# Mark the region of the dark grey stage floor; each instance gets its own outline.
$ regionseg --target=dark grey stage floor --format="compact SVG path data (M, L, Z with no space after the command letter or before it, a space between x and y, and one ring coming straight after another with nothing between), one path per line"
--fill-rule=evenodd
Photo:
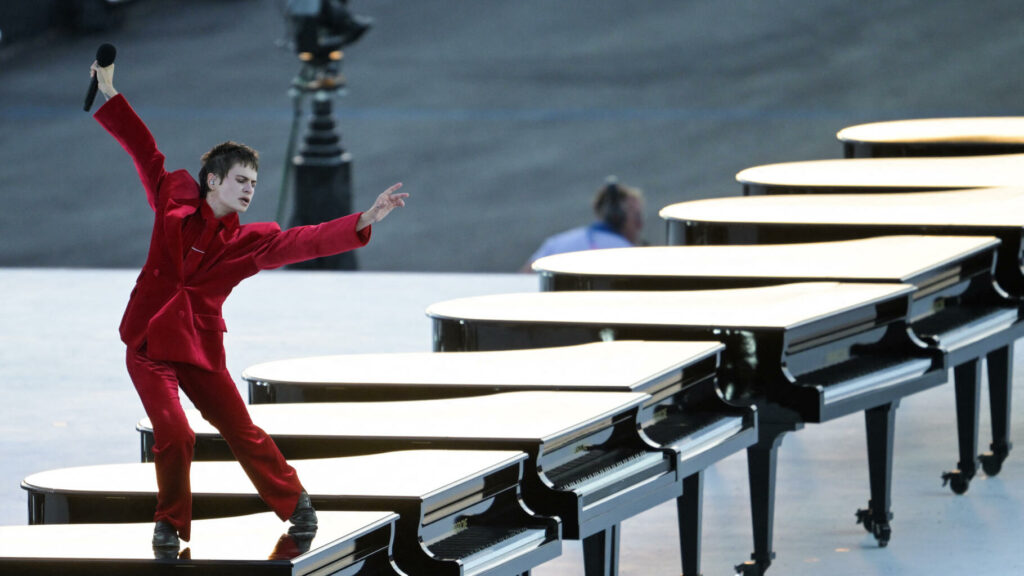
M354 157L355 208L365 208L376 194L396 180L404 181L414 201L360 257L366 270L515 272L544 236L590 220L589 199L608 173L644 189L648 198L646 240L663 244L664 228L655 215L661 206L688 199L739 194L735 172L762 163L839 157L835 131L853 123L906 117L1020 114L1024 38L1019 0L760 1L754 0L350 0L353 11L375 17L375 27L346 53L349 93L335 103L344 144ZM0 266L139 267L144 259L150 220L129 160L81 109L91 61L101 41L118 45L117 84L150 124L172 167L198 171L198 157L215 143L231 138L248 143L262 151L259 192L247 220L275 218L293 106L286 92L299 67L293 52L275 45L287 36L278 0L135 0L120 31L78 38L53 37L0 49L0 226Z
M868 490L862 418L853 416L787 436L780 450L775 545L777 558L770 575L996 575L1024 573L1024 538L1019 527L1024 514L1024 411L1014 409L1013 438L1017 447L996 478L976 478L965 496L955 496L940 484L939 474L956 463L953 389L949 384L903 401L898 413L893 486L893 538L884 550L854 521L854 511L866 504ZM136 273L122 270L0 269L0 381L4 393L0 409L0 524L26 523L26 498L18 483L28 474L57 467L138 461L139 441L134 426L143 411L123 367L123 347L117 339L116 326ZM310 273L266 272L240 285L226 306L228 365L234 375L256 362L309 355L364 352L429 351L430 323L422 311L433 302L462 296L537 290L534 277L508 274ZM706 470L703 574L730 574L733 565L746 559L751 550L745 456L738 454ZM666 504L623 523L622 576L671 575L679 572L674 505ZM533 571L538 576L582 575L580 547L568 542L563 556ZM989 442L987 402L983 402L982 441ZM1018 361L1015 384L1019 405L1024 374Z

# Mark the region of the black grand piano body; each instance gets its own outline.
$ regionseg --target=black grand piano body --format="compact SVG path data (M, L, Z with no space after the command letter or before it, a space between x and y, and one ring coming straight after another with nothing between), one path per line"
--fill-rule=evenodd
M994 187L1020 187L1020 174L1024 153L1010 154L945 157L884 158L856 158L801 161L761 165L742 170L735 176L747 196L770 195L839 194L929 192Z
M1024 118L1018 117L974 117L926 118L868 123L847 127L836 134L843 147L845 158L923 157L938 157L1015 154L1024 152Z
M394 527L394 559L400 569L409 574L468 575L519 575L560 554L559 522L556 518L538 517L522 504L520 485L526 454L512 451L459 451L417 450L348 458L293 461L319 513L387 511L398 515ZM46 472L27 477L22 486L28 493L31 525L74 523L150 522L156 509L156 481L152 463L73 468ZM233 517L267 511L237 462L195 462L192 467L193 515L198 519ZM193 535L191 545L208 545L205 534ZM287 526L278 520L277 525L284 531ZM403 477L416 469L416 475Z
M683 491L677 452L658 445L639 430L641 410L650 398L643 393L539 392L516 392L475 397L417 401L258 405L249 407L255 423L269 433L287 459L334 457L413 449L481 450L519 450L528 455L521 487L525 504L533 512L562 519L562 538L583 540L587 554L587 575L615 573L619 522L677 496ZM186 411L196 436L196 459L231 459L230 452L222 438L196 412ZM143 460L151 459L152 432L147 420L139 425L143 446Z
M434 323L434 348L439 351L508 349L554 346L613 339L680 340L711 340L726 343L718 394L732 404L758 406L759 442L747 450L755 540L753 561L738 568L751 573L761 573L771 562L776 453L783 434L801 428L805 422L823 422L858 411L866 411L872 501L861 516L883 544L888 542L892 436L895 407L901 397L941 384L945 378L940 354L930 351L910 334L907 324L913 287L905 286L859 285L875 296L856 295L859 305L841 304L831 313L813 314L802 322L757 325L741 323L744 313L773 307L775 297L791 302L813 300L823 294L855 290L854 285L810 283L752 289L653 293L623 292L564 292L495 296L436 304L427 310ZM720 322L705 319L686 321L686 314L712 306L728 310L736 317ZM643 310L634 318L632 306ZM460 304L470 302L468 311Z
M960 463L956 471L944 474L959 494L966 490L976 470L978 425L977 403L980 359L992 355L991 366L1010 370L1013 357L1003 357L1024 331L1024 324L1019 317L1019 303L997 287L993 277L999 240L991 237L921 236L872 237L852 241L783 245L653 247L582 252L552 256L535 262L543 290L680 290L746 287L808 281L885 282L916 285L911 308L911 327L921 340L942 351L948 368L956 370L958 387L957 418L960 441ZM1008 450L995 450L981 459L988 474L997 474Z
M957 331L958 324L968 327L998 313L998 309L1024 304L1024 216L1024 189L994 188L955 191L884 194L790 196L764 196L710 200L666 206L661 215L667 220L670 245L738 245L836 241L895 235L985 236L999 238L993 270L997 296L994 300L983 276L975 274L974 288L960 295L948 288L935 290L935 296L921 300L914 312L921 334ZM1018 324L976 346L953 346L949 364L954 367L961 452L958 470L950 476L955 493L966 491L978 465L970 455L977 452L977 417L980 388L980 356L984 356L987 363L992 427L991 451L981 456L981 464L990 476L999 472L1012 447L1010 437L1013 343L1020 335ZM988 266L987 256L969 265L976 271ZM967 278L970 272L966 266L956 275ZM960 311L953 315L943 308L949 305ZM937 310L928 315L929 304ZM974 310L961 309L963 303ZM951 278L954 285L964 283Z
M311 538L296 538L285 531L281 522L271 513L194 522L193 543L176 554L156 556L151 543L152 520L136 524L110 523L96 524L7 526L0 527L0 573L21 576L136 576L175 574L205 576L405 576L392 562L392 541L397 515L390 512L325 512L320 514L320 530Z
M678 451L678 472L684 479L683 494L677 499L680 545L684 574L700 574L702 471L713 463L753 444L757 437L755 409L729 405L718 396L715 385L722 345L714 342L612 341L551 348L472 352L343 355L268 362L247 368L242 377L249 382L250 403L363 401L462 397L513 391L538 390L647 393L650 397L641 410L640 421L643 432L660 445Z

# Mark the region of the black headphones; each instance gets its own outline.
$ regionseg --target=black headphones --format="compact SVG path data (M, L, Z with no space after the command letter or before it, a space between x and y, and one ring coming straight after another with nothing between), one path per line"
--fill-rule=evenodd
M624 195L618 184L618 179L614 176L609 176L606 180L606 184L598 204L598 211L603 222L617 232L621 231L626 221L626 212L624 206Z

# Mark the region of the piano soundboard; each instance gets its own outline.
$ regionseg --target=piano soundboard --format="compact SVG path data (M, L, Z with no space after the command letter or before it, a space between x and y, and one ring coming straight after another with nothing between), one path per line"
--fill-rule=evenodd
M391 511L399 516L395 529L394 554L398 568L410 574L464 575L521 574L561 553L558 519L536 516L522 505L520 487L526 454L514 451L471 451L412 450L341 458L291 461L318 511ZM157 483L152 463L138 463L70 468L38 473L25 479L22 486L28 493L31 524L151 521L156 508ZM202 519L267 511L241 466L235 461L192 463L193 517ZM204 542L198 534L192 541Z
M287 528L274 514L268 513L195 521L192 530L192 540L176 553L155 553L151 542L153 531L152 515L139 523L62 524L19 526L0 526L0 573L22 576L140 576L151 574L185 573L198 576L249 576L253 574L272 576L316 576L326 574L341 576L406 576L391 561L392 541L398 515L385 511L319 513L319 529L312 538L297 538L287 533ZM118 509L115 502L109 509Z

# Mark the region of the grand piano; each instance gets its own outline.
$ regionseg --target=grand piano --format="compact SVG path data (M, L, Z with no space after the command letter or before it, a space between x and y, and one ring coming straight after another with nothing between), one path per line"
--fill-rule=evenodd
M907 324L913 287L905 285L818 283L802 283L758 288L676 292L551 292L484 296L437 303L428 308L434 327L434 348L438 351L519 349L611 340L705 340L725 343L718 393L731 404L758 406L758 442L747 449L755 550L750 561L736 567L746 574L762 574L771 563L777 449L784 434L802 428L805 422L823 422L862 410L866 413L871 491L867 512L860 513L861 521L870 522L880 545L889 541L891 455L894 411L901 397L941 384L945 378L940 355L927 349L910 334Z
M909 234L991 236L1000 240L995 263L995 278L998 288L1019 306L1024 300L1024 188L986 188L960 191L842 195L782 195L712 199L675 204L662 209L661 216L667 221L669 245L728 244L769 244L847 240L877 236ZM988 475L997 475L1012 446L1010 440L1013 346L1008 344L987 354L992 435L991 452L982 456L981 463ZM960 473L950 478L954 491L966 489L977 463L961 460L958 467ZM974 369L966 369L954 374L956 381L980 378ZM976 409L958 405L958 414ZM970 442L969 434L960 441ZM977 405L976 395L969 403Z
M519 575L561 553L558 520L537 517L522 505L520 487L526 454L513 451L460 451L416 450L331 459L296 460L292 462L319 511L387 511L399 514L395 528L394 555L398 567L407 574L468 575ZM156 476L152 464L138 463L70 468L39 473L26 478L21 486L28 492L30 524L126 522L151 521L156 508ZM267 511L238 462L194 462L191 470L194 518L234 516ZM200 536L193 536L191 545L206 544Z
M728 405L715 392L719 356L723 346L716 342L611 341L560 347L502 351L339 355L274 361L248 367L244 372L252 404L288 402L322 402L444 398L530 390L640 392L651 396L641 409L640 422L644 434L661 445L677 450L679 474L684 478L683 494L677 499L680 546L684 574L700 574L700 553L703 470L709 465L751 445L757 439L755 409Z
M297 539L286 532L278 518L270 513L193 522L192 543L175 554L156 556L151 543L153 526L151 518L141 523L117 523L57 525L0 526L0 573L22 576L140 576L178 573L199 576L326 576L405 576L391 561L391 546L397 515L390 512L324 512L319 514L319 529L312 538Z
M1020 175L1024 166L1024 153L998 155L957 157L876 158L833 159L778 163L748 168L737 173L736 178L742 185L744 195L841 193L935 191L990 187L1011 187L1020 185Z
M534 263L543 290L679 290L734 288L809 281L879 282L911 284L918 288L912 299L911 328L920 339L943 353L947 366L954 369L957 394L957 417L960 449L958 470L942 474L956 493L964 493L976 471L980 377L980 360L988 356L1006 372L1012 367L1011 347L1024 331L1024 324L1019 317L1019 303L996 286L993 276L999 239L981 236L887 236L835 242L726 246L720 245L630 248L576 252L545 257ZM981 458L987 473L997 474L1006 455L1002 449Z
M1016 116L974 117L928 118L867 123L844 128L837 133L846 158L900 157L934 157L1011 154L1024 153L1024 117Z
M673 449L661 447L639 430L640 409L651 400L646 393L541 392L513 392L464 398L407 401L260 405L249 407L254 422L271 436L288 459L317 458L412 449L517 450L528 454L521 488L526 506L537 514L561 518L563 538L583 540L585 570L588 576L616 574L620 521L678 496L682 491L682 478L678 471L679 457ZM231 455L221 436L195 411L186 411L196 436L196 459L231 459ZM145 460L149 458L153 432L147 419L139 423Z

